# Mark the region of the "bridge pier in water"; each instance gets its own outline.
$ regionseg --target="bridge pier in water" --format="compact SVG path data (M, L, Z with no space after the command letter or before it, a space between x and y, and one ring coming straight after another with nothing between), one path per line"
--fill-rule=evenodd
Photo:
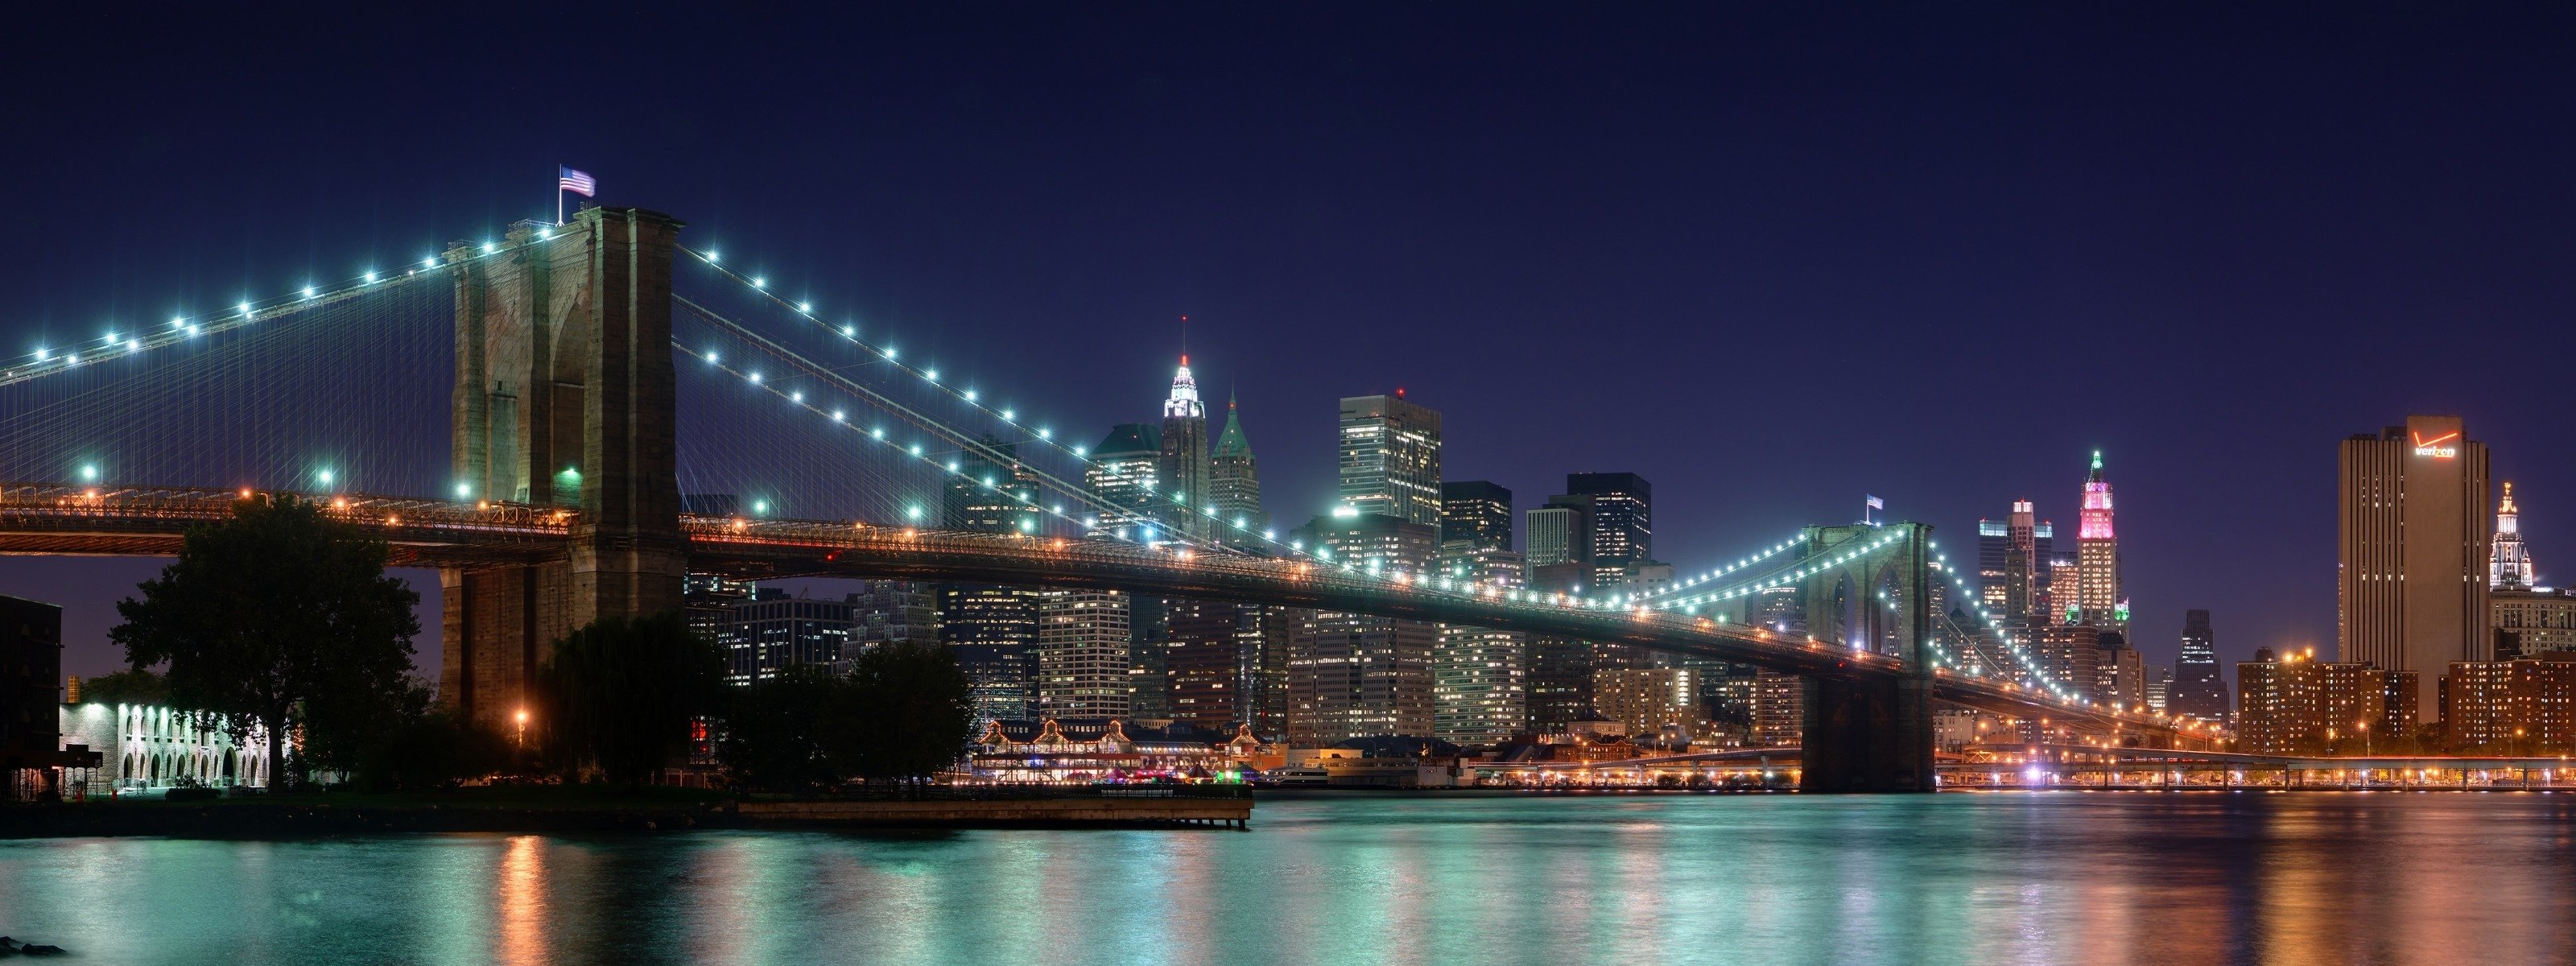
M1919 522L1808 528L1807 540L1828 555L1838 546L1860 547L1809 577L1806 584L1808 628L1832 646L1873 651L1902 659L1906 671L1895 677L1859 678L1813 677L1804 682L1800 789L1805 792L1926 792L1936 790L1933 678L1928 636L1932 633L1930 526ZM1871 550L1866 543L1892 531L1902 538Z
M591 208L563 227L522 224L511 230L512 251L500 257L478 257L461 245L444 258L456 284L456 374L452 402L452 463L459 497L559 507L578 513L564 559L531 565L444 571L442 699L473 721L504 729L511 724L554 640L597 617L653 613L681 606L686 543L678 522L674 372L671 351L671 275L679 220L638 208Z

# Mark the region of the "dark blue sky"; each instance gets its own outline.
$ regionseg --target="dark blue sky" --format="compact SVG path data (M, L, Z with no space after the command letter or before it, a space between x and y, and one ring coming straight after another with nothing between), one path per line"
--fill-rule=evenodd
M2466 7L1978 6L1878 8L1769 5L1726 11L1465 6L1100 9L1005 5L817 20L696 5L676 14L437 6L192 18L163 9L14 24L0 109L11 257L0 260L0 347L12 354L98 325L351 272L551 211L554 164L593 171L607 203L663 208L692 222L688 236L1034 400L1068 427L1153 415L1187 316L1202 385L1239 391L1272 506L1289 523L1328 505L1335 397L1404 387L1446 414L1449 476L1500 480L1532 506L1573 470L1635 470L1656 484L1658 555L1688 567L1773 541L1802 522L1845 522L1872 493L1968 549L1976 518L2027 496L2069 531L2086 454L2107 451L2140 642L2169 658L2185 607L2213 609L2224 655L2334 639L2333 443L2419 411L2459 412L2523 495L2544 578L2575 556L2576 452L2565 445L2576 80L2565 10ZM106 670L110 603L157 563L0 560L0 588L70 607L70 672Z

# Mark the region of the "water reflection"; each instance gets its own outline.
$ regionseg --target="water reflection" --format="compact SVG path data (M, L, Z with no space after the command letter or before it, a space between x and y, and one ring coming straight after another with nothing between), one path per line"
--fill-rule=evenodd
M886 835L706 832L651 836L433 836L286 842L222 842L140 839L0 842L0 933L62 944L97 961L446 962L1006 962L1023 963L1778 962L2087 963L2557 961L2576 945L2576 796L2517 794L2140 795L2056 793L1879 798L1713 797L1632 798L1314 797L1263 801L1252 831L990 831Z

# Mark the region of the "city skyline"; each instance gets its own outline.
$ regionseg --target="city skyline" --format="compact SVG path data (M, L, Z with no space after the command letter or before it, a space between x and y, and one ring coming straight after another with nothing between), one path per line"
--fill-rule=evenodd
M2223 71L2111 71L2055 58L1949 57L2051 49L2053 41L2140 55L2149 41L2079 18L2045 20L2021 41L1997 11L1836 52L1791 43L1800 14L1744 24L1746 73L1670 88L1675 55L1710 39L1593 25L1593 40L1626 56L1570 79L1510 59L1470 93L1441 72L1517 46L1508 26L1467 28L1455 53L1415 60L1400 44L1431 25L1392 11L1363 17L1385 39L1350 41L1310 24L1287 39L1348 52L1351 73L1318 75L1273 52L1239 64L1192 51L1223 24L1162 25L1118 68L1027 38L996 59L955 22L905 22L916 48L871 50L856 74L810 82L821 101L898 119L958 116L957 70L1095 123L1096 135L1030 135L1024 116L968 112L953 141L921 142L917 125L833 133L846 151L674 150L669 125L639 106L552 107L451 132L414 131L376 105L436 100L436 78L488 70L483 48L296 106L392 148L367 166L293 155L248 134L278 127L280 106L250 94L310 70L280 56L214 70L186 50L126 66L145 82L211 84L197 118L116 85L81 85L27 109L29 135L84 147L5 161L23 180L62 188L26 201L25 234L49 241L0 273L14 291L0 335L22 347L357 267L551 212L554 165L583 167L611 198L687 213L698 236L798 286L1046 403L1061 426L1150 421L1186 316L1204 397L1236 397L1260 442L1266 502L1290 525L1332 491L1330 400L1403 388L1447 413L1448 477L1492 479L1537 504L1566 472L1632 471L1658 483L1656 555L1684 569L1771 542L1783 527L1856 518L1863 495L1886 497L1889 517L1927 520L1963 562L1979 518L2028 496L2073 539L2067 465L2099 448L2118 474L2131 638L2152 661L2171 661L2186 608L2212 609L2226 664L2260 647L2332 646L2333 441L2408 412L2457 413L2496 447L2496 472L2542 509L2576 488L2576 459L2555 452L2546 386L2462 369L2359 381L2429 318L2473 342L2557 352L2565 282L2515 269L2522 251L2549 253L2569 193L2541 174L2576 149L2504 108L2533 89L2464 54L2419 53L2394 75L2421 98L2362 122L2296 78L2380 70L2387 60L2353 37L2310 48L2296 71L2274 55L2306 33L2295 19L2255 13L2206 55ZM149 561L0 561L22 592L66 601L74 666L97 671L111 602L155 567ZM1830 357L1900 360L1927 375L1901 402L1890 391L1800 398L1712 393L1707 371ZM765 106L756 86L672 81L662 102L741 109L708 133L796 130L812 115ZM1551 105L1557 83L1650 120L1568 146L1535 132L1585 122ZM2019 371L2085 375L2099 398L2081 406L2041 404L2023 379L1988 380L2003 346ZM1853 454L1785 474L1739 472L1745 458L1806 438L1846 439ZM2494 49L2548 33L2512 18L2429 17L2425 27ZM1219 111L1214 102L1278 104L1286 78L1373 96L1345 107ZM1067 161L1035 182L996 177L997 147L1037 136ZM110 61L75 37L28 64L70 82ZM1300 136L1349 129L1393 131L1367 165ZM205 24L229 52L289 51L309 37ZM1842 161L1859 142L1925 178L1889 189ZM2016 180L1974 144L2056 156L2051 181ZM2522 524L2544 566L2576 530L2544 508ZM2013 111L1958 113L1962 84L2032 91ZM1568 337L1624 320L1666 335L1658 351ZM2343 206L2367 196L2431 214L2399 233ZM1794 81L1813 118L1740 113ZM2208 189L2248 200L2191 223L2167 215ZM1898 136L1920 111L1972 132L1939 142ZM1160 162L1184 131L1220 163L1175 169ZM817 157L870 157L870 178L839 178L815 167ZM155 182L181 207L99 203ZM143 130L177 131L200 147L183 166ZM1493 204L1543 176L1551 190L1531 208ZM562 68L524 50L507 58L539 77ZM1580 377L1534 392L1540 362ZM1102 38L1115 28L1069 16L1068 35ZM771 39L717 29L706 42L737 47ZM1944 76L1940 86L1885 88L1889 76ZM2387 139L2389 130L2478 132L2467 137ZM123 126L104 139L78 133L102 117ZM1523 104L1525 121L1484 112L1493 103ZM806 185L794 205L779 204L780 180ZM2479 179L2412 178L2422 165ZM2205 172L2187 188L2156 171ZM1460 153L1481 137L1509 148Z

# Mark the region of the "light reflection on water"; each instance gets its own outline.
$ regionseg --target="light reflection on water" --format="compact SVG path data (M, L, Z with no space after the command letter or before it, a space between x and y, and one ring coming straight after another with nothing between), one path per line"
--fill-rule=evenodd
M2059 793L1845 798L1727 797L1592 798L1320 796L1262 800L1251 831L984 831L890 834L708 832L620 836L433 836L237 842L113 839L0 841L0 932L102 962L747 963L795 962L1224 963L1536 962L2063 963L2564 961L2576 951L2576 796L2520 794L2119 795Z

